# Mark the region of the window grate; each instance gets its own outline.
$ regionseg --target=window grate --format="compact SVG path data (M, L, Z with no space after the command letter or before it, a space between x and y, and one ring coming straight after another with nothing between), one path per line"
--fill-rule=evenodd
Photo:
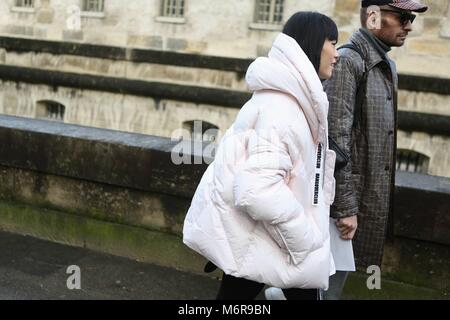
M163 0L162 12L162 16L171 17L183 17L184 15L184 7L185 1L183 0Z
M83 9L81 10L88 12L103 12L104 10L104 0L84 0L83 3Z
M34 6L34 0L16 0L16 6L19 7L33 8Z
M64 122L65 112L65 106L55 101L51 101L45 100L43 101L39 101L37 104L37 118L42 119L58 121Z
M258 0L256 8L256 23L269 24L282 24L284 5L284 0Z
M396 166L397 170L409 172L427 174L428 172L429 161L429 157L411 150L397 150L397 161Z
M183 123L183 129L188 130L191 136L191 140L196 141L213 142L217 142L219 128L213 124L209 123L205 121L197 120L192 121L187 121Z

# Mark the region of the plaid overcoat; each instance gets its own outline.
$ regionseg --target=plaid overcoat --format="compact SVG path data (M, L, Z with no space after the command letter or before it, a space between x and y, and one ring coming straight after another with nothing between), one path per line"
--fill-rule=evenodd
M336 218L358 215L358 228L353 243L356 264L360 269L372 265L381 266L384 243L387 235L388 221L392 222L392 208L395 173L397 113L397 96L398 80L395 63L377 49L371 40L359 30L351 36L350 42L364 52L364 59L353 49L341 49L339 61L330 80L326 81L324 85L330 103L328 116L329 124L329 134L351 159L347 166L335 173L336 183L336 197L330 214ZM365 69L367 73L367 82L366 91L360 106L355 105L356 92Z

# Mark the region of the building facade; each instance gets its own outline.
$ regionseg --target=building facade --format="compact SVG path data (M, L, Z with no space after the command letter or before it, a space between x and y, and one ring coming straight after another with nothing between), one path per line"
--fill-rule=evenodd
M320 11L332 17L338 23L341 44L359 27L359 0L230 0L226 1L186 0L22 0L2 0L0 4L0 12L3 18L0 24L0 73L0 113L59 121L75 124L170 137L179 129L193 130L195 120L203 121L204 127L218 129L218 139L234 120L241 105L228 103L226 93L247 93L243 76L245 69L227 67L227 63L246 64L257 56L265 55L285 22L295 11L306 10ZM429 0L430 11L416 18L415 29L404 47L394 49L391 55L396 61L400 75L411 75L426 78L428 82L448 80L450 72L450 6L448 0ZM403 130L399 132L399 169L450 177L450 139L445 130L430 133L423 130ZM438 116L447 119L450 115L450 96L447 89L422 90L420 85L402 88L399 93L399 110L406 112ZM185 99L162 93L149 94L155 87L165 91L189 93L196 90L208 96L216 94L214 90L221 90L223 101L215 99ZM209 59L205 67L200 57L227 57L223 66L220 60ZM168 53L181 53L170 59L165 58ZM182 59L198 60L195 64Z
M359 0L230 0L226 1L212 0L130 0L125 2L120 0L3 0L0 4L0 10L3 18L0 24L0 33L10 35L60 41L71 41L110 45L124 47L136 47L161 50L179 51L231 57L252 58L266 53L282 24L296 11L318 11L333 17L339 25L341 42L345 41L355 29L359 27ZM414 30L405 47L394 51L393 57L397 60L400 72L422 74L446 77L450 72L450 9L447 0L423 0L431 7L427 13L419 16L414 23Z

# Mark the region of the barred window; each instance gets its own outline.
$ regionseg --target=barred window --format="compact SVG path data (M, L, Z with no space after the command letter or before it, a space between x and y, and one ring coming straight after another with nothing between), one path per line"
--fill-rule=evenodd
M284 0L257 0L256 7L256 13L255 22L265 24L282 24L283 14Z
M183 17L184 15L184 5L185 1L183 0L163 0L162 5L162 16L169 17Z
M397 165L396 163L397 170L418 173L427 174L428 172L429 161L429 157L417 152L408 150L401 149L397 151Z
M52 120L64 122L65 110L65 106L57 102L53 101L44 100L42 101L38 101L37 104L36 117L40 119Z
M17 7L21 7L32 8L34 7L34 0L16 0L15 4Z
M196 141L217 142L219 128L212 124L205 121L197 120L192 121L187 121L183 123L183 128L189 131L191 135L191 140Z
M104 10L104 0L83 0L83 2L82 11L91 12L103 12Z

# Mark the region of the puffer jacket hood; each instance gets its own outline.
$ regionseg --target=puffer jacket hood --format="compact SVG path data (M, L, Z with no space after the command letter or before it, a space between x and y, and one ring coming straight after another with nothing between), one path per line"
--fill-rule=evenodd
M246 75L246 80L249 90L253 92L263 90L274 90L289 94L297 100L308 122L315 143L319 143L326 144L325 138L327 125L328 101L321 82L314 67L302 49L294 39L282 33L279 33L268 56L258 58L250 65Z

